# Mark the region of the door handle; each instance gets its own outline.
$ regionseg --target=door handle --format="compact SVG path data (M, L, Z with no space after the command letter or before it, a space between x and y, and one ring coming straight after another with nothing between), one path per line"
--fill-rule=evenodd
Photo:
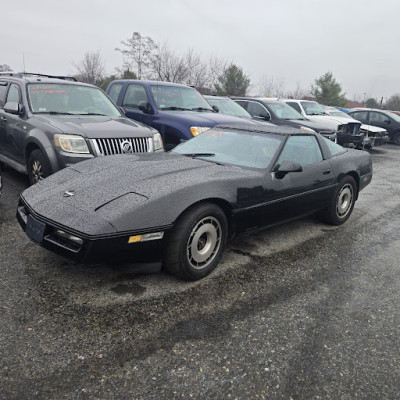
M330 174L331 170L330 172L330 169L325 170L323 171L323 175L326 175Z

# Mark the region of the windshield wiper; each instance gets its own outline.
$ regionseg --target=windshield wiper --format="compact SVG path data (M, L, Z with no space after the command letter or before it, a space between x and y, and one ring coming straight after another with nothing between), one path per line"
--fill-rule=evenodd
M209 108L201 107L198 107L190 109L193 111L206 111L217 112L214 110Z
M74 115L83 115L87 116L85 115L92 116L106 116L105 114L97 113L78 113Z
M161 108L161 110L178 110L187 111L191 111L192 109L180 107L173 106L171 107Z
M215 153L182 153L182 155L195 158L196 157L211 157L215 156Z
M41 111L39 112L35 112L35 114L42 114L59 115L74 115L74 114L66 112L50 111Z

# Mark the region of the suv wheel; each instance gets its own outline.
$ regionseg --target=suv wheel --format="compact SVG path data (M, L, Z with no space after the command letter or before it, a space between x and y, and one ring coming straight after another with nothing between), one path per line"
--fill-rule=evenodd
M51 174L51 170L50 165L47 159L39 149L32 151L29 157L28 162L28 174L30 185L34 184L43 179Z

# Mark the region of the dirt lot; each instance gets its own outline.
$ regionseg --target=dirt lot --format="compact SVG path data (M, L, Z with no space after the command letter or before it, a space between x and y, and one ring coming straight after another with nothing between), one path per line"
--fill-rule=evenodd
M214 273L199 282L187 283L161 273L141 275L130 264L120 267L99 265L89 266L73 263L46 251L28 240L17 224L15 214L18 195L28 184L25 177L10 170L2 173L5 185L0 201L0 399L336 399L400 399L400 200L400 148L389 145L373 150L374 180L361 194L352 216L345 225L338 227L325 226L312 217L236 239L230 244L221 264Z

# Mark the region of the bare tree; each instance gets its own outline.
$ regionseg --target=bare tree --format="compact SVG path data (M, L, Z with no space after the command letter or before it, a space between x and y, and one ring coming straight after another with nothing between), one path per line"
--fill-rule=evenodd
M162 81L176 82L177 83L185 81L188 75L188 69L183 58L177 55L168 47L167 43L157 46L157 50L155 54L151 57L151 64L152 78Z
M131 37L124 41L120 41L124 48L116 48L116 50L121 52L124 56L126 60L126 67L131 68L134 64L136 68L135 72L139 80L143 78L142 77L146 76L147 70L151 64L153 54L157 47L156 43L148 36L143 36L138 32L134 32Z
M290 91L286 92L285 97L290 98L297 99L301 99L308 94L308 91L300 86L300 85L297 81L296 87L297 88L292 91Z
M400 95L398 94L394 94L396 95L393 95L388 99L384 105L384 108L390 110L399 111L400 109Z
M259 90L261 94L261 96L266 97L283 97L284 95L285 87L285 83L284 79L280 78L279 79L272 77L263 76L260 81L259 84Z
M0 64L0 72L3 72L12 71L11 67L9 65L5 64Z
M74 63L74 67L75 67L78 73L78 79L83 82L92 84L96 85L100 85L104 79L105 75L105 68L103 59L99 51L94 52L86 52L82 60L78 63Z

